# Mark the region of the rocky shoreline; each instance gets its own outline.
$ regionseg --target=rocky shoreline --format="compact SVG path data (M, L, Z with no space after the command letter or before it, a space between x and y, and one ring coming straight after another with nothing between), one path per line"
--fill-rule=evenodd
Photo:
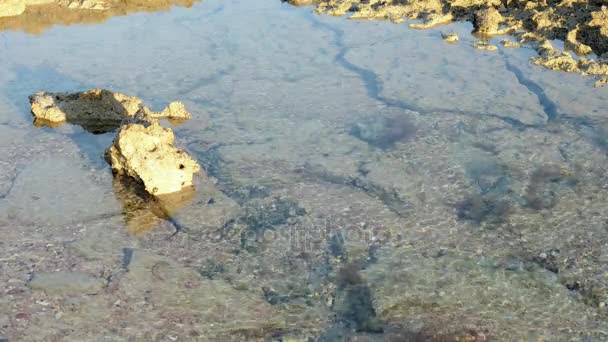
M608 9L601 2L585 0L573 0L551 3L544 1L453 0L443 1L436 0L430 1L411 0L407 1L368 0L323 0L311 1L291 0L287 2L297 6L315 5L317 13L339 16L347 15L352 19L368 19L389 20L396 23L401 23L407 20L420 20L422 23L410 23L410 27L420 29L446 24L457 21L470 21L474 27L473 33L480 38L482 44L476 44L476 48L493 51L496 47L486 42L494 36L501 35L511 35L518 40L519 45L523 44L533 47L540 56L530 60L535 64L553 70L580 74L584 76L594 76L597 80L594 85L598 87L608 84ZM565 51L556 48L551 44L551 40L559 40L564 42ZM514 47L513 42L507 41L504 47Z

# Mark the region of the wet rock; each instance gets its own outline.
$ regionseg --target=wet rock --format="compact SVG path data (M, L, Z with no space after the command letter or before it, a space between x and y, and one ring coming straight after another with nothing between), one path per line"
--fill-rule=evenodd
M57 3L61 6L71 9L76 9L97 10L104 10L109 9L111 5L108 1L98 0L58 0Z
M524 197L527 206L533 209L539 210L552 208L556 205L558 198L558 194L562 186L575 185L577 181L573 174L557 165L541 165L532 174Z
M501 223L505 221L511 211L511 204L509 200L495 195L482 195L475 193L470 195L460 202L456 204L456 211L459 219L469 220L477 224L484 222L495 224Z
M51 225L56 226L79 222L83 222L120 214L120 207L111 190L106 188L103 184L111 181L110 176L105 172L92 171L81 167L87 161L78 157L78 150L66 148L71 156L57 155L32 161L20 172L6 197L0 200L0 217L10 217L21 224Z
M194 188L190 187L178 192L153 196L144 190L140 184L132 178L118 175L113 179L113 187L117 198L121 201L123 208L123 215L126 221L128 232L133 235L140 235L150 230L158 225L162 220L169 220L176 225L173 215L193 199L195 193Z
M102 279L87 273L81 272L51 272L47 273L35 273L28 285L34 290L38 290L43 291L49 294L58 295L74 296L81 295L92 295L100 293L105 285L105 281Z
M352 135L369 144L382 149L388 149L392 147L398 142L405 142L414 138L417 130L415 123L411 117L406 114L394 114L396 115L371 117L358 122L352 126L350 132Z
M275 198L263 200L252 200L245 206L243 215L233 222L229 222L224 229L232 229L234 225L243 225L247 228L240 233L241 248L250 251L255 251L258 246L258 241L262 239L266 230L273 230L278 226L290 223L298 217L306 214L306 210L298 205L298 203L290 199L275 197Z
M352 324L357 331L363 332L378 333L383 331L382 322L376 317L376 312L374 308L372 294L370 289L359 273L359 266L353 263L345 265L339 272L337 277L338 289L338 293L335 305L335 309L341 319L347 323Z
M457 20L467 20L473 23L475 33L483 35L512 34L523 41L534 44L540 41L558 39L566 42L566 47L582 55L592 51L599 56L608 51L608 9L604 2L583 0L561 1L521 1L509 2L494 0L487 1L473 0L424 1L420 0L402 1L334 0L319 0L317 11L323 13L342 16L349 12L350 18L373 19L387 19L399 23L407 19L422 20L422 23L410 24L412 28L427 28ZM606 63L587 60L582 62L592 67L573 69L568 72L575 72L585 76L591 75L608 76L602 69ZM491 51L496 50L496 45L480 44L475 48ZM602 86L607 83L602 77L594 86ZM560 68L549 67L553 70L564 70ZM507 47L516 47L514 43ZM543 65L539 60L536 64Z
M457 34L456 33L452 33L444 34L446 33L441 33L442 39L447 42L450 43L454 43L458 42L459 38Z
M599 87L604 85L603 79L608 76L608 63L604 60L600 59L599 61L582 57L577 60L568 52L555 49L549 41L545 41L538 45L537 50L540 56L531 59L532 63L539 65L552 70L574 73L578 73L584 75L600 76L598 80L594 85Z
M473 43L473 46L475 49L489 51L495 51L498 49L497 46L489 44L488 42L482 41L477 41Z
M511 41L507 39L503 39L501 42L502 45L506 48L518 48L522 45L520 43Z
M80 125L89 131L96 133L111 131L119 127L123 120L137 116L149 118L189 119L190 115L185 109L183 104L179 102L174 102L161 112L154 112L144 106L139 98L103 89L94 89L88 91L73 93L59 93L39 92L30 96L31 110L36 119L35 124L52 126L67 122Z
M146 302L162 310L143 310L140 318L147 322L156 322L166 320L167 316L180 318L197 317L192 327L205 333L205 338L211 340L255 340L272 332L286 327L284 316L273 306L266 302L258 291L254 292L244 289L236 289L222 279L211 280L203 276L195 269L181 265L173 259L139 250L135 250L127 273L121 278L118 288L120 295L131 303Z
M503 21L503 17L497 9L493 7L489 7L475 12L473 24L474 24L475 32L490 35L496 34L500 34L502 30L499 30L500 25Z
M579 28L577 28L568 32L565 42L564 46L568 49L573 50L576 54L581 55L586 55L592 53L592 48L578 41Z
M184 190L192 186L192 180L194 173L200 172L200 165L182 150L175 148L173 144L175 139L172 129L162 127L156 120L150 123L138 123L128 124L122 127L114 140L113 144L106 152L105 157L115 174L128 176L142 183L146 191L153 195L169 194Z
M583 42L591 47L597 55L601 55L608 52L608 7L603 6L597 10L590 13L591 18L585 25L581 27L581 37Z
M295 6L308 6L316 4L320 1L318 0L287 0L288 3Z

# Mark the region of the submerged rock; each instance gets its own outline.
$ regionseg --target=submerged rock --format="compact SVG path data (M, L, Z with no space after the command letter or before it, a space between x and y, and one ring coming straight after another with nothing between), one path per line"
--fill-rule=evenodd
M54 126L66 122L76 124L93 133L104 133L121 127L111 147L106 151L105 158L115 174L131 177L144 187L148 193L156 196L175 193L192 186L192 176L201 168L189 155L173 146L175 138L172 130L161 126L157 119L185 120L191 117L181 102L171 102L162 112L155 112L144 106L139 98L103 89L93 89L88 91L72 93L58 93L38 92L30 97L31 109L36 119L35 124Z
M318 0L285 0L290 4L296 6L308 6L316 4L320 1Z
M558 50L554 48L550 41L544 41L537 46L537 50L540 56L531 59L532 63L542 66L548 69L585 75L599 76L598 81L594 84L597 88L605 85L604 79L608 74L608 64L605 60L601 59L598 61L582 57L578 60L573 57L570 52Z
M80 272L50 272L48 273L36 273L29 283L29 285L32 289L44 291L50 294L74 296L77 295L93 295L101 292L105 285L105 281L88 273Z
M538 0L522 1L474 0L449 0L445 1L433 0L384 1L354 0L318 0L316 12L339 16L348 15L352 19L372 19L389 20L396 23L400 23L406 20L421 20L421 23L412 23L409 27L422 29L461 20L472 22L475 35L487 36L509 34L519 39L521 43L529 43L534 46L548 40L560 40L565 43L565 47L581 55L593 53L600 57L597 61L589 59L581 59L578 68L565 69L558 67L550 59L560 58L567 60L568 56L544 56L541 51L541 57L533 60L535 64L542 65L550 69L577 73L586 76L599 76L594 85L598 87L608 84L608 73L605 69L608 64L604 54L608 53L608 8L605 1L576 0L562 1L544 1ZM477 44L473 46L480 50L493 51L498 49L495 45ZM518 47L518 44L506 42L505 47Z
M441 33L442 39L446 42L451 43L455 43L459 41L459 38L457 34L455 33L451 33L445 34L447 33Z
M407 114L402 113L386 116L373 116L356 123L351 127L350 134L361 140L366 142L371 145L383 149L387 149L391 148L398 142L405 142L414 139L416 134L417 128L413 118Z
M39 92L30 96L31 110L36 119L34 124L54 126L66 122L80 125L87 130L95 133L111 131L119 127L123 120L138 115L155 118L187 119L191 117L181 102L173 102L161 112L155 112L144 106L139 98L103 89L93 89L88 91L72 93L61 93Z
M473 46L475 49L489 51L495 51L498 49L497 46L486 43L488 42L482 41L477 41L473 43Z
M182 150L175 148L173 144L175 138L171 129L162 127L155 119L151 123L144 122L127 124L120 129L112 145L106 152L105 157L115 174L124 175L131 177L141 182L147 192L153 195L158 195L178 192L192 186L192 175L200 171L198 163Z

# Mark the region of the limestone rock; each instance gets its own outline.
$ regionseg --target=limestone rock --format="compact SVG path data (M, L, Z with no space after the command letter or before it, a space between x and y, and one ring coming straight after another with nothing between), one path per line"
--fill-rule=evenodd
M71 9L77 9L98 10L105 10L111 7L108 2L99 0L59 0L57 3L61 6Z
M317 0L288 0L288 3L295 6L308 6L316 4L320 1Z
M173 143L175 138L171 129L162 127L155 119L152 123L133 123L122 126L115 139L113 144L106 152L106 159L111 165L114 173L131 177L141 182L149 193L153 195L167 194L177 192L192 186L192 180L193 174L200 171L200 166L187 153L174 147Z
M564 43L566 48L571 50L575 52L576 54L581 55L587 55L593 52L590 46L584 44L578 41L578 34L579 30L577 27L576 29L569 31L566 37L565 43Z
M451 43L455 43L459 41L459 38L457 34L455 33L451 33L445 34L447 33L441 33L442 39L446 42Z
M137 115L142 117L158 118L189 119L190 115L181 102L173 102L161 112L155 112L144 106L139 98L103 89L93 89L88 91L72 93L59 93L39 92L30 96L31 110L36 119L35 123L39 125L55 126L64 122L68 122L79 125L88 130L96 133L112 131L118 128L124 119L133 118Z
M137 98L118 93L113 92L103 89L95 89L87 91L74 93L57 93L39 92L30 96L31 110L38 123L57 123L68 122L77 124L88 130L109 131L118 127L123 119L134 116L140 110L141 104L141 100Z
M472 44L475 49L489 51L495 51L498 49L497 46L486 43L488 42L482 41L476 41Z
M499 34L499 27L503 20L503 18L496 8L491 7L489 8L483 9L476 12L474 18L474 23L475 31L480 33L489 34Z

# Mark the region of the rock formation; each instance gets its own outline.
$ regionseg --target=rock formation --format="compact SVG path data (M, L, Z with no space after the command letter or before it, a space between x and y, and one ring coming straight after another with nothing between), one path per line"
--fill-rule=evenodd
M37 124L45 124L51 126L65 122L76 124L94 133L110 132L120 127L112 146L106 150L105 158L115 174L130 177L142 185L148 193L155 196L174 193L191 187L193 174L200 171L200 166L187 153L173 146L175 138L171 129L162 127L157 119L163 118L185 120L191 117L181 102L171 102L162 112L155 112L144 106L139 98L109 91L104 89L95 89L87 91L74 93L55 93L39 92L30 96L31 108Z
M134 118L137 114L143 117L156 118L187 119L191 116L185 109L184 105L179 102L173 102L161 112L154 112L142 105L142 101L138 98L102 89L94 89L88 91L73 93L58 93L38 92L30 97L31 109L37 124L55 126L64 122L77 124L90 131L98 133L116 130L124 119Z
M106 152L105 157L115 174L128 176L141 182L149 194L156 195L175 193L192 186L192 178L194 173L200 171L200 166L185 152L174 147L173 143L175 138L171 129L162 127L157 120L152 119L152 123L133 123L122 126L115 139L113 144Z

